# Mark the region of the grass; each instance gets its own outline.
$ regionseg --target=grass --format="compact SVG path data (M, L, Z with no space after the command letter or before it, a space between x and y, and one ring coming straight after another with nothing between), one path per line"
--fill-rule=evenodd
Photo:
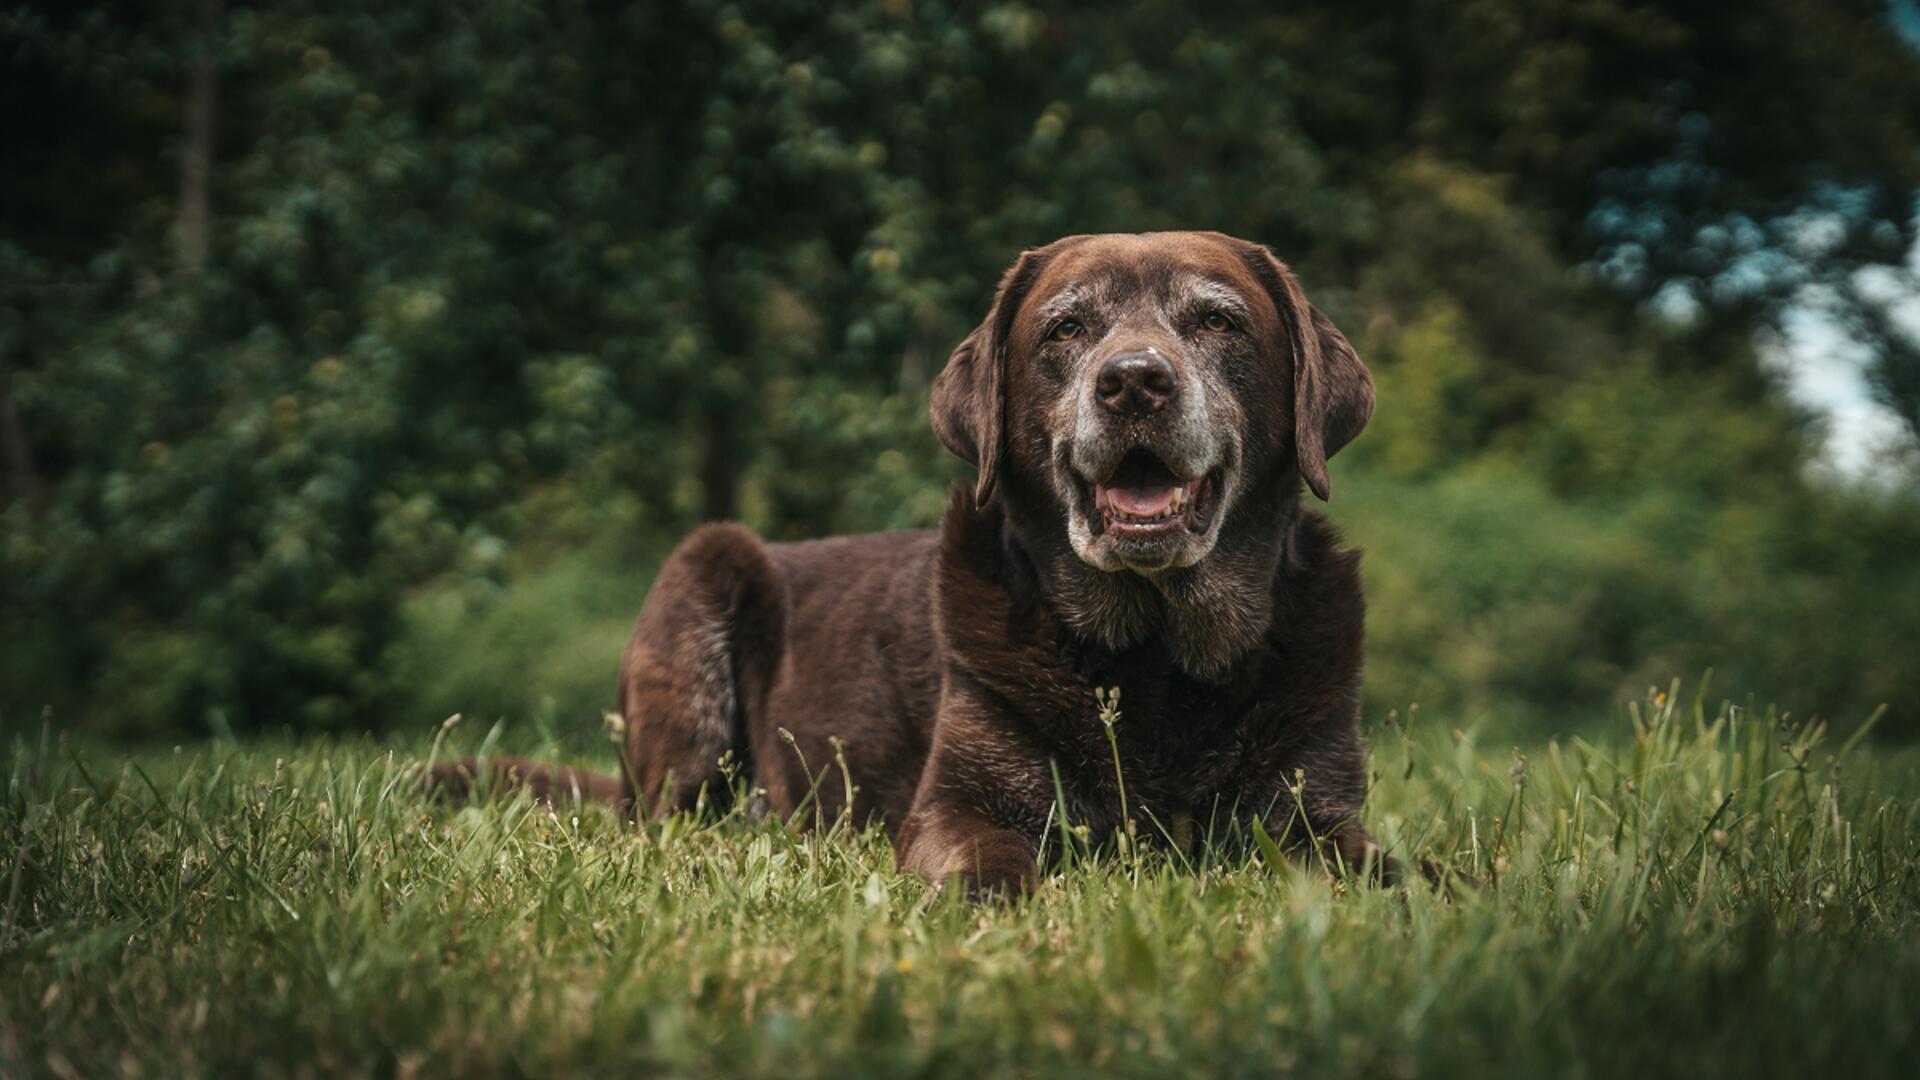
M1443 859L1482 882L1448 901L1425 889L1383 891L1254 855L1177 865L1149 850L1071 859L1021 902L979 908L893 872L885 834L841 821L808 831L744 815L626 825L602 807L548 809L511 797L446 808L424 805L410 783L418 759L477 749L480 732L461 729L398 751L366 741L228 744L121 759L65 752L56 739L14 749L0 826L0 1073L10 1076L273 1074L487 1075L1168 1074L1470 1076L1910 1075L1920 1046L1920 824L1912 757L1730 707L1715 712L1659 694L1623 717L1613 734L1511 751L1423 720L1375 727L1370 823L1392 850Z

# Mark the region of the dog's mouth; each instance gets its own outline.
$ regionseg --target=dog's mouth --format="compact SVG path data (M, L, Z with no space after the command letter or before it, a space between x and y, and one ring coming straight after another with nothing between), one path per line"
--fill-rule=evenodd
M1183 478L1174 473L1160 458L1146 448L1136 448L1125 455L1108 478L1099 481L1083 480L1093 505L1087 521L1092 535L1144 539L1181 532L1205 533L1215 509L1219 484L1217 469L1194 478Z

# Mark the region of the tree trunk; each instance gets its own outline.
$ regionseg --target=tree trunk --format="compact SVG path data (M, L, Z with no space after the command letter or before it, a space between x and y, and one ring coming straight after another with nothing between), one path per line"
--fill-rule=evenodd
M25 431L6 386L4 371L0 371L0 456L4 456L8 493L14 499L29 499L38 492L38 479Z
M218 25L225 0L202 0L197 39L190 58L184 134L180 164L180 187L176 231L177 272L183 276L196 276L204 269L208 248L210 174L214 155L218 49Z
M706 521L732 520L738 516L737 495L741 457L739 444L738 407L732 402L710 399L703 408L704 439L701 469L703 496L702 519Z

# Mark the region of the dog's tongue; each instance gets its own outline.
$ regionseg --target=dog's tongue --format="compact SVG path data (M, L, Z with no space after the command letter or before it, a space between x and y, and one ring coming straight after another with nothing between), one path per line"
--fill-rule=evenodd
M1121 513L1130 517L1147 518L1161 516L1171 509L1176 493L1179 489L1177 485L1151 485L1135 487L1114 486L1106 489L1109 505Z

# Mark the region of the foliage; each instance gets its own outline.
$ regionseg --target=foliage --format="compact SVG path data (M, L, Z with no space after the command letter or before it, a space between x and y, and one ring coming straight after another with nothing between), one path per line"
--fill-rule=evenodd
M408 688L402 708L408 716L441 718L463 713L488 722L505 716L532 717L545 732L593 731L602 713L613 706L615 673L650 575L591 556L570 555L543 561L537 568L513 574L510 587L488 577L451 575L410 599L401 612L407 628L396 648L393 664L397 681Z
M1140 1074L1749 1076L1838 1069L1857 1076L1905 1076L1920 1045L1909 1003L1920 989L1920 828L1912 763L1741 708L1703 711L1662 693L1639 704L1608 735L1505 753L1424 717L1376 731L1370 823L1396 853L1437 857L1480 880L1446 899L1423 886L1387 891L1256 855L1203 850L1194 865L1145 849L1071 857L1022 902L980 909L894 872L884 833L842 819L808 831L745 814L624 824L603 807L545 809L516 798L442 809L422 806L410 780L419 761L499 743L459 727L403 756L363 739L214 745L112 761L21 744L10 761L0 837L12 867L0 937L0 1069L14 1075L122 1072L512 1075L539 1072L730 1074Z
M694 0L613 8L580 0L167 6L101 0L0 14L13 60L1 100L41 168L0 179L9 228L0 248L0 426L8 473L0 535L0 726L30 725L47 702L78 727L130 735L269 727L346 731L451 708L559 712L589 722L618 616L671 538L702 517L738 515L775 537L931 523L956 472L926 432L925 387L1019 248L1078 230L1216 227L1268 241L1299 265L1314 300L1348 328L1381 379L1379 422L1342 460L1337 512L1374 556L1377 701L1458 697L1482 708L1539 714L1713 663L1738 684L1785 666L1814 708L1837 715L1920 696L1909 664L1914 493L1832 494L1805 477L1804 419L1778 403L1756 341L1799 294L1897 265L1911 246L1919 63L1868 0L1753 3L1730 25L1715 5L1399 1L1381 10L1160 3L997 5ZM208 46L222 86L209 258L200 270L173 260L172 134L186 108L183 67ZM1905 393L1897 331L1860 310L1888 395ZM1389 503L1422 509L1419 540L1394 530ZM1658 315L1684 294L1695 317L1682 325Z

